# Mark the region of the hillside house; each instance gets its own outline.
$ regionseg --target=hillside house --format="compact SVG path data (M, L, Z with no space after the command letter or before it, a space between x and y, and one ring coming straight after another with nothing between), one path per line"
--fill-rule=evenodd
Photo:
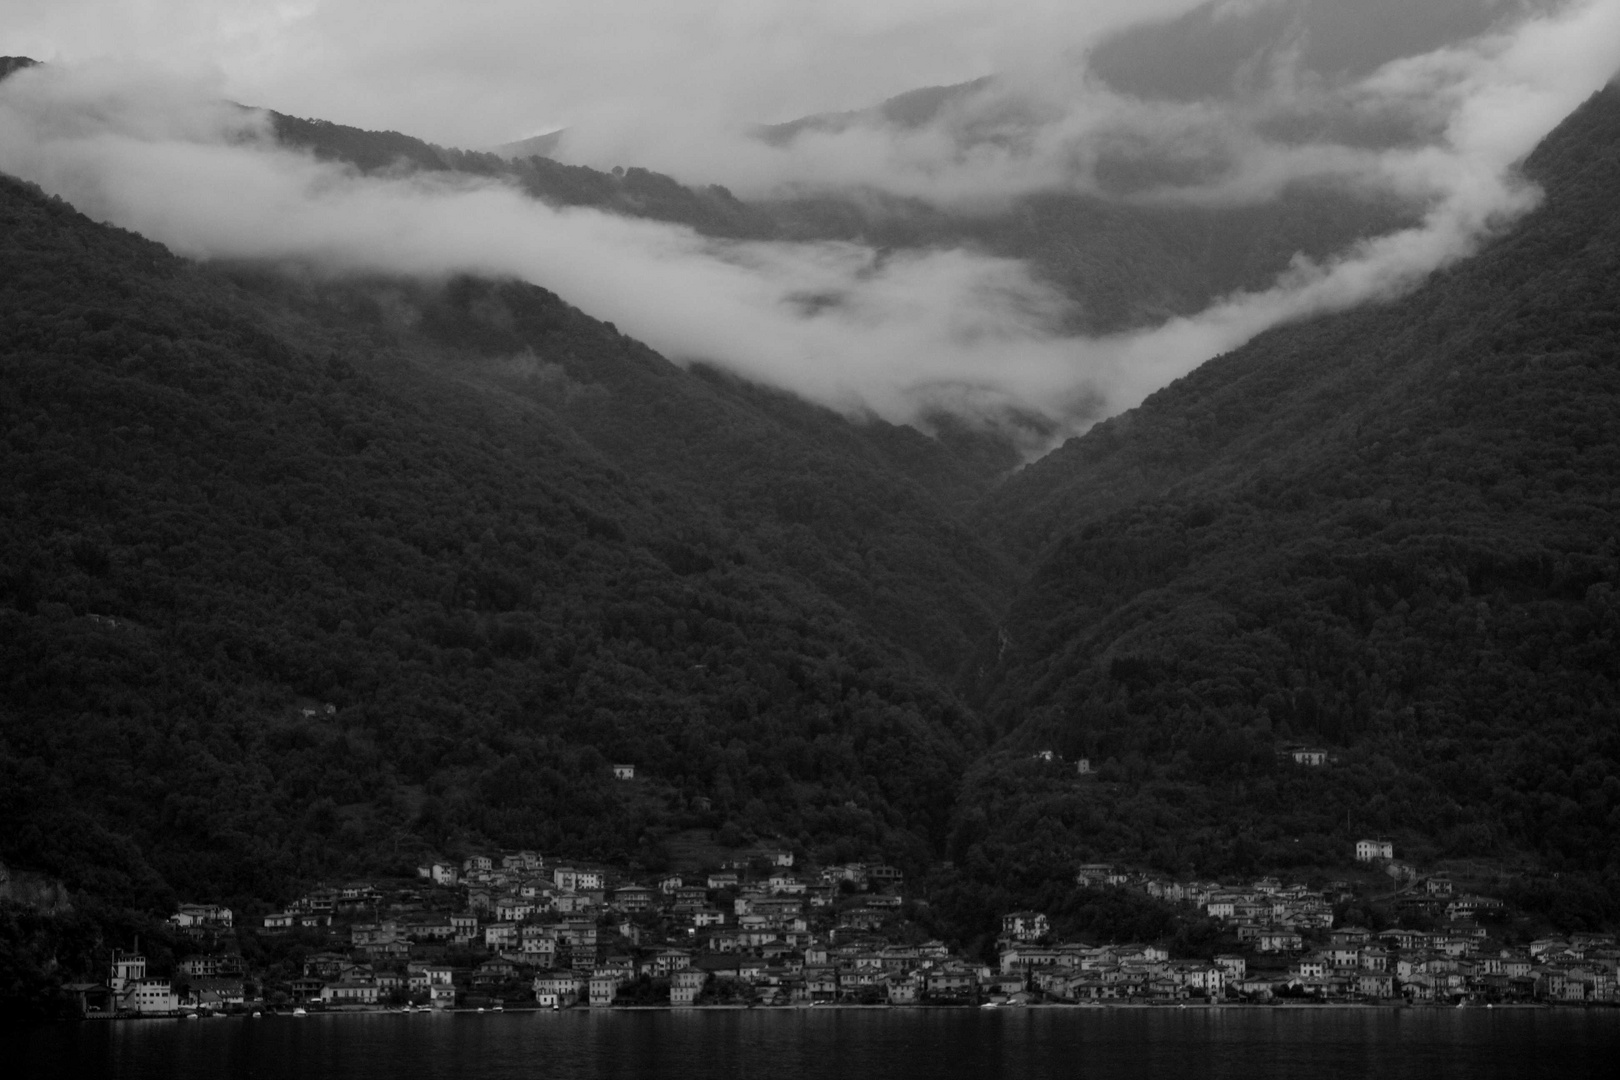
M238 954L231 953L218 955L194 956L181 961L178 967L180 972L190 977L240 977L244 970L243 958Z
M612 767L614 778L621 781L629 781L635 779L635 766L632 764L614 764Z
M1394 977L1387 972L1364 971L1357 976L1356 990L1362 997L1380 1000L1396 997Z
M532 983L537 1002L543 1007L550 1008L568 1007L578 1001L586 985L586 978L577 972L568 970L542 970L535 977Z
M1355 857L1357 861L1367 862L1382 859L1388 860L1393 858L1393 842L1386 840L1364 839L1357 842L1355 850Z
M925 976L926 995L934 1000L967 1001L977 997L978 979L975 972L962 965L948 965L928 971Z
M1220 966L1200 963L1177 965L1173 974L1181 985L1195 993L1199 993L1210 997L1218 997L1222 995L1225 981L1225 971Z
M687 907L692 908L706 906L708 901L708 890L700 886L692 886L682 885L676 887L673 893L674 902L677 908Z
M503 958L494 958L480 964L474 971L472 977L473 986L479 988L489 988L499 986L511 981L516 977L517 969L513 963Z
M645 912L652 910L654 894L651 889L638 885L626 885L613 892L613 906L622 912L633 913Z
M1298 951L1303 948L1303 938L1296 932L1287 930L1268 929L1260 931L1255 940L1257 950L1261 952L1287 952Z
M868 867L868 878L872 885L876 887L888 888L897 887L903 883L904 875L900 869L885 864Z
M708 973L701 969L688 968L674 972L671 977L670 1000L672 1005L693 1005L699 996L708 977Z
M521 922L527 919L539 910L539 906L531 899L526 899L519 896L508 896L497 900L494 906L494 912L497 921Z
M601 1008L611 1006L615 1000L619 983L619 979L611 974L591 975L588 981L588 1001L591 1008Z
M354 1005L377 1005L379 998L379 987L374 980L344 980L324 985L319 996L322 1003L333 1006Z
M454 936L454 928L448 918L440 916L420 916L405 924L403 928L407 937L413 941L427 942L450 941Z
M767 889L774 894L789 895L802 895L806 890L806 884L796 876L787 872L779 871L771 875L767 882Z
M885 989L887 1000L890 1005L911 1005L917 1003L919 996L919 987L917 979L912 976L891 976L885 982Z
M1046 936L1050 929L1048 919L1043 913L1031 911L1020 911L1004 915L1002 921L1002 935L1021 941L1032 941Z
M233 925L233 914L230 908L217 905L185 904L167 920L171 925L180 930L190 932L213 929L230 929Z
M1311 767L1325 766L1329 760L1329 754L1325 749L1310 747L1298 747L1291 751L1292 760L1296 764Z
M1129 881L1129 875L1116 869L1112 864L1091 863L1081 865L1076 871L1076 883L1083 887L1094 888L1123 885Z

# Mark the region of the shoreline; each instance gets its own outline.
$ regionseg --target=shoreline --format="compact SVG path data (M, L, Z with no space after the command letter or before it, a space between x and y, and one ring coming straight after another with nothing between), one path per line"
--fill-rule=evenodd
M843 1011L878 1012L969 1011L992 1012L1041 1011L1182 1011L1186 1010L1259 1012L1362 1011L1456 1012L1620 1010L1620 1003L1598 1002L1533 1002L1456 1005L1395 1002L1294 1002L1272 1003L1228 1002L1113 1001L1105 1002L1047 1002L1010 1005L926 1004L901 1005L824 1002L771 1005L720 1004L708 1005L651 1004L598 1007L575 1005L560 1010L523 1005L503 1008L465 1007L435 1010L356 1006L309 1010L300 1017L287 1010L179 1013L156 1015L97 1016L79 1018L79 1022L183 1020L194 1019L300 1019L333 1016L489 1015L567 1013L590 1015L657 1012L710 1013L734 1012L783 1013Z

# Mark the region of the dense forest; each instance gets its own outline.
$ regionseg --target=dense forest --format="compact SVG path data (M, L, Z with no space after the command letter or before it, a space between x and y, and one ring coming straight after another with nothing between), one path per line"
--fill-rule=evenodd
M1006 742L970 772L955 845L971 858L1060 875L1080 851L1208 872L1328 863L1363 834L1391 835L1412 857L1517 857L1553 873L1581 872L1603 882L1601 910L1612 919L1620 869L1620 370L1620 97L1612 85L1550 136L1525 167L1547 201L1492 248L1403 300L1272 332L1199 370L1022 472L987 499L978 518L1032 567L1005 626L1008 645L983 687L986 712ZM1096 784L1055 783L1018 763L1019 752L1049 746L1102 764ZM1278 749L1303 742L1329 749L1335 764L1319 771L1279 762Z
M801 844L919 862L943 836L958 772L983 735L938 674L992 621L996 563L965 529L932 510L928 482L947 485L960 467L916 433L858 432L829 414L675 367L535 287L459 280L439 289L392 281L301 287L277 276L192 267L140 238L92 224L65 205L10 181L3 186L0 336L6 342L0 595L8 722L1 738L7 860L57 873L75 887L273 897L290 882L356 860L401 864L463 830L506 843L659 860L658 837L683 824L753 830ZM623 794L607 781L610 759L638 763L649 779ZM420 304L413 332L390 330L401 304ZM923 481L882 465L898 453Z
M250 912L332 874L409 869L423 856L490 842L662 868L683 835L785 844L820 860L886 859L924 883L939 934L971 940L1007 905L1038 902L1064 925L1151 933L1165 916L1074 889L1075 864L1107 858L1198 874L1339 868L1358 834L1390 834L1410 858L1488 858L1521 874L1525 899L1569 926L1614 923L1620 875L1620 548L1615 485L1620 459L1620 92L1611 86L1552 134L1526 167L1546 201L1484 252L1399 301L1273 330L1011 476L1007 447L974 434L859 423L713 370L680 368L537 286L510 281L331 280L247 265L195 265L10 178L0 183L0 861L63 881L82 911L61 921L3 908L7 955L76 956L92 940L182 899L224 901ZM279 137L368 169L400 162L519 176L538 196L650 213L733 236L788 229L786 213L629 169L623 176L446 151L401 137L278 118ZM1302 770L1278 753L1299 742L1328 749L1330 766ZM618 761L638 766L635 783L611 780Z

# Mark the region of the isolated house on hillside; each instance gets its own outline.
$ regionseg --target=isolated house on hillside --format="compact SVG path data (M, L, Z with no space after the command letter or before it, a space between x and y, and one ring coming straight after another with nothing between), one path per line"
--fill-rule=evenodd
M1356 861L1372 861L1378 859L1393 859L1393 845L1391 841L1383 840L1364 839L1357 842L1355 852Z

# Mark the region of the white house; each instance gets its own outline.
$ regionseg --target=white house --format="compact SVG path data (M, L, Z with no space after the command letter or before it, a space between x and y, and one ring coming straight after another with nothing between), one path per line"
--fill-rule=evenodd
M1393 859L1393 846L1391 841L1383 840L1362 839L1357 842L1355 852L1356 861L1372 861L1378 859Z
M218 905L182 904L176 914L169 917L169 923L179 929L216 928L227 929L233 927L233 914L231 909Z
M128 984L117 1000L120 1010L140 1014L166 1014L176 1012L180 1007L179 996L175 993L169 980L158 978L140 978Z
M635 778L635 768L633 764L614 764L612 768L615 779L623 781L632 780Z
M1049 931L1049 924L1046 916L1042 913L1030 911L1021 911L1003 915L1002 926L1003 934L1021 941L1029 941L1045 936Z

